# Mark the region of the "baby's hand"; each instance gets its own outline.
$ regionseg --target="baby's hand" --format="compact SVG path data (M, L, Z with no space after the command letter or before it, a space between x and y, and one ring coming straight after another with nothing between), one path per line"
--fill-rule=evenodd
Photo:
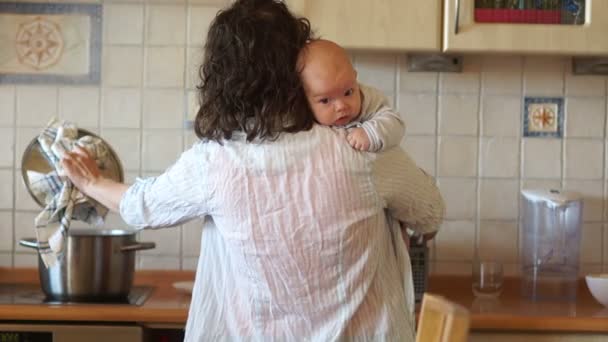
M360 127L356 127L349 130L346 138L350 145L354 148L360 151L368 151L370 144L370 140L367 134L364 129Z

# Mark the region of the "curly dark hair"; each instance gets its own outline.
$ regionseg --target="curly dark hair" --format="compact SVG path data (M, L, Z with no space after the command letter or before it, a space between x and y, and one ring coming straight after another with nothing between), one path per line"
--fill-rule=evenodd
M309 130L313 124L313 116L309 109L296 65L298 54L308 41L313 39L309 21L293 15L284 3L274 0L237 0L233 5L219 12L210 26L204 50L205 55L203 63L199 70L201 81L198 95L201 106L197 114L194 127L198 138L219 141L232 138L232 133L238 131L246 133L248 142L255 139L274 140L283 132L295 132Z

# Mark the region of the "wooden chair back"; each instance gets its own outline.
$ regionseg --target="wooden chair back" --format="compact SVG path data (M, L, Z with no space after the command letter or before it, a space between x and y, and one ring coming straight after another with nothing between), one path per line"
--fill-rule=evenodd
M470 313L466 308L437 295L426 293L423 296L416 337L416 342L466 342L468 339L470 323Z

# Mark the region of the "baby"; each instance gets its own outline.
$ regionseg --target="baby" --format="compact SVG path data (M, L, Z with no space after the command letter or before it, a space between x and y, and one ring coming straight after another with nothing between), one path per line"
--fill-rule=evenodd
M347 128L347 142L354 148L361 151L378 152L399 144L404 134L405 126L398 114L389 106L388 99L376 89L358 83L357 74L346 51L338 45L328 40L313 40L300 53L298 64L301 70L301 78L309 105L318 123L323 125Z
M348 132L346 137L350 145L354 148L361 151L378 152L399 144L405 132L405 125L402 119L390 106L387 98L376 89L358 83L357 74L345 50L338 45L330 41L321 39L310 42L300 54L298 64L301 70L301 78L309 105L318 123L323 125L346 128ZM390 219L391 224L398 224L402 231L402 235L407 248L409 245L409 236L404 225ZM416 239L425 241L433 239L434 233Z

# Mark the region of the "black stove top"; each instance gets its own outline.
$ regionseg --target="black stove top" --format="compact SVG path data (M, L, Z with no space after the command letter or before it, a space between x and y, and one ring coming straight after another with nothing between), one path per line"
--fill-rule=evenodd
M27 304L66 305L115 305L138 306L142 305L152 292L154 288L145 286L133 286L127 298L120 298L95 302L81 302L63 301L47 298L38 284L8 283L4 283L0 285L0 305L5 304Z

